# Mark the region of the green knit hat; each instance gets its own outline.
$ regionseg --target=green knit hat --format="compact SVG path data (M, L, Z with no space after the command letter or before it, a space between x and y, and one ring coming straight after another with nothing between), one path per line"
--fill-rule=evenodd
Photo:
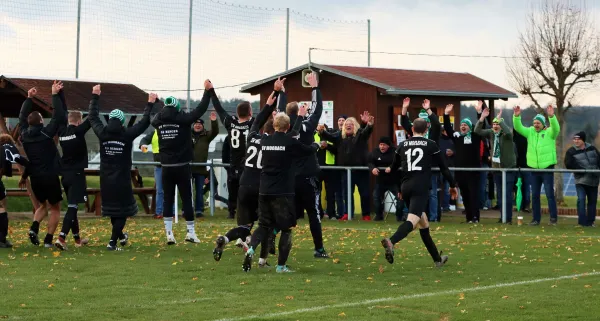
M546 124L546 120L544 115L542 114L537 114L533 119L534 121L537 120L541 122L545 127Z
M115 118L119 120L123 126L125 122L125 115L122 111L118 109L115 109L111 111L109 115L109 119Z
M472 121L468 118L466 118L462 120L461 123L462 125L463 123L466 124L469 128L469 130L472 130L473 126Z
M174 96L170 96L166 98L164 103L165 107L175 107L179 112L180 108L180 104L177 98L173 97Z
M502 122L503 120L503 118L496 118L498 117L494 118L492 123L498 123L498 124Z
M418 118L421 118L428 122L430 122L429 116L425 109L422 109L418 115Z

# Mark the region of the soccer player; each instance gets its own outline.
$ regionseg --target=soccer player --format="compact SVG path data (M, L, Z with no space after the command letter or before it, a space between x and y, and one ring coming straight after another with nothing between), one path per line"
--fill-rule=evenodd
M162 180L164 192L164 203L163 207L164 221L167 239L167 244L172 245L176 243L172 228L174 214L175 188L178 188L182 201L183 215L186 221L187 229L185 241L193 243L199 243L195 230L195 218L192 203L191 164L193 157L193 149L191 128L192 124L204 114L208 108L211 96L215 96L213 85L209 80L205 80L204 85L205 91L199 104L195 109L188 113L181 111L179 101L174 97L170 96L165 99L165 107L152 119L152 126L157 129L160 149L160 157L162 168Z
M296 170L295 189L295 211L298 216L303 216L304 210L306 210L309 220L310 230L313 238L315 258L327 258L329 257L324 248L321 223L321 219L319 215L319 204L320 196L319 177L320 169L316 155L308 154L294 159L294 166ZM310 73L305 78L312 88L312 114L303 123L299 132L300 134L299 139L301 143L309 145L315 142L314 136L323 110L322 96L319 88L316 73ZM285 107L285 112L290 117L290 121L295 123L298 112L298 102L290 102Z
M141 120L129 128L125 128L125 115L120 109L115 109L110 112L106 127L100 119L98 102L102 91L100 85L95 85L93 89L93 96L90 103L88 119L94 132L98 137L100 144L100 183L102 203L102 215L111 217L112 229L111 239L106 249L110 251L122 251L122 248L117 247L117 240L123 246L127 245L128 237L127 233L123 233L127 218L136 215L138 211L138 205L133 195L131 179L132 153L132 146L134 139L143 134L150 124L150 113L158 96L153 93L149 94L148 102Z
M73 237L75 241L75 246L79 247L88 243L88 238L82 239L79 234L79 221L77 217L78 204L83 203L87 201L87 187L84 169L88 167L88 153L85 135L91 126L88 118L82 122L82 113L79 111L70 111L67 117L68 125L60 127L58 132L59 140L63 155L61 160L62 184L67 195L68 207L63 220L63 224L57 240L54 245L61 250L67 250L66 237L71 229L73 232ZM64 98L64 92L61 90L60 95L65 111L67 110L66 100Z
M279 273L292 272L286 264L292 245L292 227L296 226L295 203L294 198L295 188L295 175L294 162L288 160L316 153L319 145L314 142L310 145L306 145L294 138L298 133L286 134L290 127L290 118L284 113L279 113L274 117L273 126L275 131L273 135L266 135L261 138L262 164L262 169L260 177L259 196L259 227L253 232L249 248L246 253L242 267L245 272L250 270L255 248L267 237L273 228L281 232L279 243L278 264L275 272ZM301 121L306 114L306 108L299 108L298 116Z
M19 152L12 137L7 134L2 134L0 137L0 248L12 248L12 243L7 240L9 223L7 211L6 198L6 191L4 185L1 180L2 176L12 177L12 164L17 163L25 167L23 171L22 182L24 186L26 183L26 173L29 162L26 158L22 157Z
M254 121L252 114L252 107L249 101L240 102L237 107L237 116L230 115L222 106L217 96L215 94L212 98L213 105L230 137L230 166L228 169L228 175L227 184L229 196L228 197L228 203L229 219L233 219L236 213L238 193L240 180L244 167L244 162L246 154L246 145L248 133Z
M258 218L259 185L262 166L262 162L261 139L267 135L273 135L272 121L268 120L274 109L278 93L282 89L285 79L281 80L278 79L275 84L274 91L267 100L267 104L260 112L255 119L248 135L247 148L245 166L240 180L240 184L238 202L238 213L237 220L238 226L230 230L223 236L219 236L216 241L216 246L213 252L214 260L219 261L222 255L224 246L231 241L241 239L243 243L249 235L254 223ZM259 267L266 267L266 258L268 254L269 247L267 245L269 240L265 238L262 243L261 253L259 261ZM301 121L297 121L292 132L297 131L301 124ZM265 126L264 135L259 132L262 126Z
M435 165L439 166L443 176L448 180L451 187L450 192L454 199L457 194L454 179L445 163L438 147L432 140L423 137L427 130L426 120L418 118L413 122L413 137L401 143L396 152L392 165L386 169L386 173L395 172L400 166L403 172L401 194L409 209L407 221L400 225L392 237L383 239L381 242L385 250L385 255L388 262L393 264L394 258L393 246L403 239L418 226L422 240L434 261L436 267L442 267L447 261L449 256L441 255L430 235L428 218L425 213L431 184L423 184L431 182L431 167Z
M62 82L54 81L52 88L52 98L53 112L51 120L45 127L42 115L37 111L32 111L33 105L32 101L37 93L37 89L33 88L28 91L28 97L23 103L19 117L19 126L21 133L21 140L26 154L31 164L27 169L30 176L31 188L36 198L40 203L40 207L36 210L29 234L29 238L32 244L39 245L38 235L40 222L47 215L48 207L50 207L50 215L46 237L44 239L44 246L48 248L53 247L53 235L58 225L60 218L60 203L62 199L62 191L59 178L60 166L60 157L53 139L59 128L65 121L64 109L58 92L63 88Z

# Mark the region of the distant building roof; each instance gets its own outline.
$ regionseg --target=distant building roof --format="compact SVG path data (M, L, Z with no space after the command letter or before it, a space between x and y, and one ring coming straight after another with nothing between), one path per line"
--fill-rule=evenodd
M498 99L517 98L516 94L468 73L445 72L364 67L324 65L312 63L310 68L326 71L380 88L387 94L392 95L450 96L487 98ZM248 92L255 87L274 80L281 76L285 76L308 68L308 63L301 66L242 87L241 92Z
M102 91L100 103L100 111L102 114L107 113L116 108L121 109L124 113L134 115L142 114L147 102L148 97L148 93L131 84L110 83L70 80L63 81L65 94L67 102L67 106L69 110L78 110L87 113L92 93L92 87L97 84L102 85ZM10 117L16 117L21 106L22 101L27 97L27 92L31 87L36 87L38 92L34 101L36 105L45 111L50 112L52 109L51 88L53 80L48 79L9 77L0 75L0 96L3 102L0 111L3 115ZM156 103L154 109L163 107L163 102Z

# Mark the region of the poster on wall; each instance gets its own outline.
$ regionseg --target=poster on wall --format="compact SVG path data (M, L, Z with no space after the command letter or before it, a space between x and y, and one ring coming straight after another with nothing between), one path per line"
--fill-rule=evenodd
M328 128L334 128L334 116L333 101L323 101L323 111L320 119L319 120L319 124L326 124ZM312 105L312 101L302 101L298 103L299 107L304 106L308 109L308 116L312 115L313 111L311 109Z
M406 141L406 131L404 130L397 130L395 131L396 137L396 141L398 145L404 141L405 139Z

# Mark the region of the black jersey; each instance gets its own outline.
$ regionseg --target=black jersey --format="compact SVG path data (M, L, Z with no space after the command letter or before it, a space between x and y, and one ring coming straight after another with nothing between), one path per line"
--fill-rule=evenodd
M318 150L319 145L315 142L310 145L305 145L301 143L292 135L281 132L276 132L272 135L265 135L261 140L262 162L263 167L261 172L260 187L259 191L260 195L294 195L296 170L293 166L295 158L302 157L313 154Z
M444 176L450 183L451 187L454 187L454 181L436 143L432 140L417 136L404 141L399 146L394 156L394 161L391 167L392 171L394 171L401 167L402 173L402 185L406 184L412 188L422 188L428 191L431 187L432 167L439 166Z
M12 177L12 164L17 163L23 166L27 167L29 164L28 160L21 156L16 146L11 143L8 143L0 146L0 170L2 170L2 175L8 177Z
M83 123L77 126L73 125L64 126L59 129L58 134L59 142L62 150L61 167L62 171L77 170L88 168L88 152L85 137L86 132L91 128L90 121L86 119Z
M240 181L240 186L245 185L258 185L260 181L260 176L262 168L262 159L261 140L263 135L259 133L251 133L248 138L245 158L244 165L244 169L241 176Z

